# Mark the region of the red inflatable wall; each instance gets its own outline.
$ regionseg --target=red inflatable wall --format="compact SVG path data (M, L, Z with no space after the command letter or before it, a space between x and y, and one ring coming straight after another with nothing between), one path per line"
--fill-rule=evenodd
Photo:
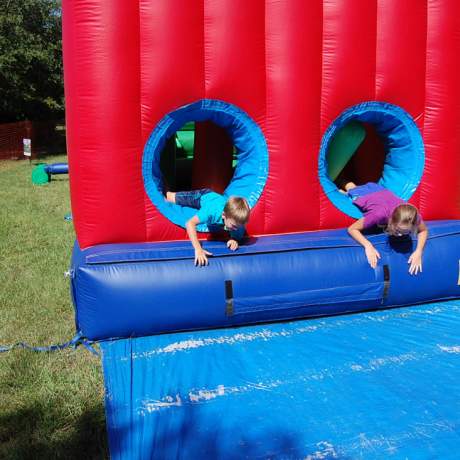
M411 200L426 219L460 218L460 86L458 81L457 62L460 55L460 3L456 0L250 0L63 0L63 31L68 144L73 215L78 240L82 248L101 243L168 240L186 238L185 231L159 213L145 193L141 167L144 144L160 119L180 106L205 98L224 100L241 108L259 125L265 136L269 153L269 176L263 193L253 211L248 231L253 234L282 233L346 226L351 220L333 205L323 192L318 179L318 153L323 134L334 119L350 106L369 100L384 101L400 106L412 116L423 135L426 159L423 179Z

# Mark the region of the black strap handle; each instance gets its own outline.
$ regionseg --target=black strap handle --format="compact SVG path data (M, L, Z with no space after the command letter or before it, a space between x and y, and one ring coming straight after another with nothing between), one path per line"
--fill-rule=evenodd
M233 285L231 280L225 280L225 287L226 307L226 315L228 316L232 316L234 312L233 299Z
M382 302L387 298L389 292L390 286L390 270L389 265L383 265L384 281L383 295Z

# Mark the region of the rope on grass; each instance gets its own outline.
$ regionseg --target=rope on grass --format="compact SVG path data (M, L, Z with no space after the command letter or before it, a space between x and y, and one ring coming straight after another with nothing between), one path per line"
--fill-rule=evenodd
M7 352L17 348L27 349L28 350L38 352L53 352L62 350L68 348L73 347L73 349L76 349L78 345L82 345L89 351L99 357L98 351L93 347L93 342L88 340L84 338L79 331L71 340L65 343L41 347L35 347L23 342L18 342L12 345L6 346L0 346L0 353Z

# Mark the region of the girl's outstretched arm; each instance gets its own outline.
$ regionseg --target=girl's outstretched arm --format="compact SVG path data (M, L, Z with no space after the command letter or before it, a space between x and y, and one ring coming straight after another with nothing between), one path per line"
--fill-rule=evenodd
M354 239L364 247L367 259L371 267L375 269L377 265L378 259L380 259L380 254L366 237L361 233L364 228L364 218L360 218L349 227L348 228L348 232L353 239Z

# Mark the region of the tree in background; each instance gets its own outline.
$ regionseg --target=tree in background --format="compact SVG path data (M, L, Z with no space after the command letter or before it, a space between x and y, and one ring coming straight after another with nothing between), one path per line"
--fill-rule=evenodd
M62 71L61 7L61 0L0 0L0 123L12 122L26 119L33 120L55 119L64 117L64 97Z

